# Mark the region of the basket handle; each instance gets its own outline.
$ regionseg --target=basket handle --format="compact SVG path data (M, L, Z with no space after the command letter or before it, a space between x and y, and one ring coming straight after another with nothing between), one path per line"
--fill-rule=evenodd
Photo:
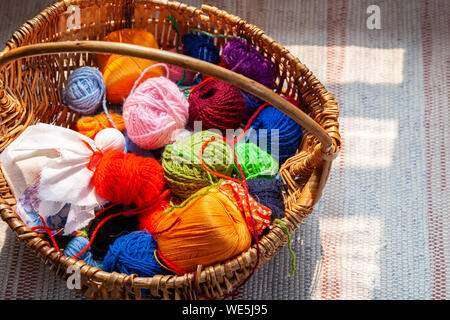
M140 58L154 60L179 66L183 68L202 73L227 82L254 95L276 107L297 122L305 129L317 137L326 153L332 152L333 140L322 127L305 113L295 106L261 84L244 76L222 67L197 59L188 56L167 51L129 44L113 42L95 41L67 41L63 42L54 42L29 45L13 49L0 54L0 68L7 63L17 59L34 56L73 52L80 52L118 54Z

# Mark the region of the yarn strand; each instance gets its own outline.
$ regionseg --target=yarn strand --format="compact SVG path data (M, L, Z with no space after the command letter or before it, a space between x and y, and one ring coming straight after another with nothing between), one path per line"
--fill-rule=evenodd
M170 195L170 190L166 190L156 199L154 203L148 206L144 206L141 208L137 208L129 211L116 213L109 216L102 220L97 226L93 232L91 238L89 242L84 249L77 254L74 258L76 259L84 253L92 244L94 240L99 229L108 221L116 217L123 215L128 216L142 213L145 210L149 210L154 207L158 205L169 193ZM107 210L111 209L113 207L118 204L113 204L109 206L96 213L96 216L99 215Z
M112 219L121 215L122 215L122 212L120 212L111 215L101 221L97 226L93 233L89 242L84 248L84 249L80 251L77 255L74 256L74 259L78 259L83 253L85 253L92 244L99 229L108 221Z
M59 252L61 252L58 246L56 241L47 225L46 225L45 221L42 217L42 216L38 214L39 217L43 225L43 227L50 238L52 242L55 249Z
M237 39L235 38L241 39L246 41L246 39L242 37L238 36L227 35L221 34L216 34L210 33L206 31L194 28L189 30L191 31L190 32L199 34L203 34L208 36L212 38L228 38Z
M167 18L172 24L175 30L177 35L176 42L176 52L179 53L179 49L180 37L181 39L179 28L174 17L170 15ZM184 69L182 78L175 84L180 85L185 81L186 75L186 69Z
M234 141L230 141L223 137L218 137L214 136L210 138L204 142L200 151L199 157L203 168L208 172L222 178L234 181L238 183L244 187L245 194L246 196L247 208L250 208L249 192L247 183L242 167L238 161L235 149L235 145L244 137L246 132L249 128L253 120L261 111L265 107L271 104L268 103L264 103L266 104L261 105L255 113L249 120L243 131L239 137L232 140ZM204 162L203 155L204 150L208 144L217 138L233 145L233 150L235 162L243 181L226 176L212 170L207 167ZM229 294L224 296L223 299L226 299L228 297L234 297L239 289L249 281L254 274L259 263L261 257L261 253L257 236L256 231L255 221L251 210L249 210L251 221L251 230L252 235L255 240L256 249L257 253L257 260L254 267L247 278L241 283ZM197 286L195 281L197 272L195 272L193 277L194 285L195 290L202 296L208 299L212 299L201 292Z
M115 129L119 130L117 126L110 115L107 107L106 96L106 92L103 96L102 103L103 110L106 116L111 124Z
M250 217L251 223L251 233L255 241L256 246L257 256L256 262L254 267L247 278L234 289L230 294L226 295L222 298L224 299L229 296L234 296L239 288L246 284L254 274L259 263L261 257L261 253L259 245L258 237L256 231L256 225L255 220L252 213L250 209L250 203L248 187L245 176L243 172L242 168L237 158L235 148L236 143L243 137L244 131L238 139L234 138L233 143L232 141L233 147L234 158L238 168L243 181L238 180L221 174L212 170L209 172L217 176L234 181L240 184L244 187L245 199ZM214 136L207 140L202 146L200 153L200 158L203 168L208 171L211 169L207 168L203 160L203 152L206 147L209 143L217 138L221 139L226 142L229 141L223 137L216 137ZM196 291L201 295L209 299L211 298L204 295L195 285ZM242 212L243 215L245 219L245 212ZM262 105L258 111L260 111L263 107ZM195 273L194 275L194 282L195 280Z
M159 256L164 263L171 268L176 271L176 273L182 274L186 274L187 273L183 270L179 268L171 263L163 256L159 250L160 249L156 249L157 252Z
M160 261L157 256L158 256L157 251L156 249L154 252L154 257L156 261L159 265L165 269L174 273L176 273L176 270L173 269L167 266L161 262Z
M291 241L291 235L288 229L281 219L275 219L274 222L279 224L286 234L288 238L288 247L290 254L292 258L291 267L291 276L293 276L295 275L296 263L296 257L295 253L292 248Z
M170 73L169 69L166 64L162 63L157 63L148 67L143 71L139 77L135 82L133 86L131 92L130 90L130 95L134 92L139 83L148 71L156 67L160 66L165 68L166 72L166 76L168 79Z
M220 184L220 180L219 183L213 184L206 189L205 192L200 193L192 195L192 196L187 199L180 205L174 205L172 201L170 201L171 208L166 209L163 213L166 214L170 213L172 211L177 208L183 208L190 202L194 199L198 197L206 195L212 188L216 187Z

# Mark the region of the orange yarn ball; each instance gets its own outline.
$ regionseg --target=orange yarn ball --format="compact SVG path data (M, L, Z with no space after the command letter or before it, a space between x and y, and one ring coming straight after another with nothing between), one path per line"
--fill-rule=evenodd
M77 123L77 128L78 132L92 139L94 139L97 133L102 130L108 128L114 128L110 122L105 113L100 114L92 117L90 116L80 118ZM117 127L117 129L121 131L125 129L125 125L123 119L123 117L119 114L109 111L110 116L113 121Z
M159 221L165 216L164 211L171 207L170 202L164 199L156 208L153 208L138 215L139 226L139 230L145 230L153 234L156 230L155 228Z
M145 59L131 57L118 55L110 55L100 54L96 56L99 68L103 75L106 86L107 95L107 100L112 103L117 104L123 103L124 99L128 96L135 82L144 70L157 62ZM103 41L117 42L133 44L158 49L160 48L154 36L146 30L136 29L122 29L113 32L106 36ZM155 67L147 72L140 82L142 82L151 77L161 76L165 76L165 69L162 67Z
M207 266L233 258L249 248L251 244L252 237L242 213L234 203L223 193L212 187L205 195L206 187L196 192L198 196L184 203L184 207L175 209L162 217L155 229L155 236L158 242L158 252L164 263L179 273L192 272L196 270L198 265Z
M131 153L124 154L121 150L111 150L104 153L95 170L93 178L94 186L97 193L102 197L112 202L127 205L134 204L136 207L141 208L150 205L161 193L165 184L162 167L155 159L141 157Z

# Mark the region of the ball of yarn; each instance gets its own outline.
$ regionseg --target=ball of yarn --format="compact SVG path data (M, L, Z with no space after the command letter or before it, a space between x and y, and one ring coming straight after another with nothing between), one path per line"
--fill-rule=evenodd
M142 213L137 216L139 221L139 230L143 230L147 231L151 233L156 233L156 227L161 219L165 216L164 211L171 207L170 202L166 200L162 200L157 207Z
M125 138L122 133L118 130L113 128L107 128L102 130L95 136L94 140L99 148L104 152L111 150L124 150L126 144L125 142Z
M267 207L272 210L271 220L284 218L285 214L285 206L282 194L282 191L285 186L283 182L277 179L256 178L247 181L249 192L252 197L261 204Z
M273 89L275 85L276 73L275 65L252 46L242 39L232 39L223 47L222 57L225 67L231 70L241 74L262 84L269 88ZM254 95L244 91L242 91L247 108L246 115L244 119L245 124L256 111L258 107L265 103L264 101Z
M89 248L92 253L93 258L98 260L103 259L109 249L109 246L118 238L126 234L128 234L138 229L138 216L134 215L128 216L120 215L107 221L98 229L90 248ZM89 239L92 239L94 231L101 222L110 215L124 211L123 206L118 205L102 213L94 218L90 223L87 229Z
M83 67L77 69L71 73L68 79L65 90L63 92L63 102L71 109L82 114L92 114L99 108L103 101L106 90L105 83L101 72L95 68L89 67Z
M208 266L227 260L236 256L249 248L251 243L251 235L243 214L235 204L230 200L228 196L216 189L211 189L204 195L206 188L198 191L197 195L202 195L185 202L183 208L177 208L162 217L156 228L155 236L158 242L158 254L167 266L172 267L178 273L191 272L197 270L197 265Z
M125 101L123 107L123 116L128 137L136 144L143 149L156 149L164 146L174 141L174 134L176 130L184 129L188 118L189 103L180 91L175 83L164 77L157 77L148 79L137 87L128 97Z
M175 65L167 64L169 71L169 79L174 82L177 83L184 78L184 81L181 83L189 83L193 81L195 77L196 73L195 72ZM167 51L173 52L177 52L176 48L172 48ZM179 54L184 54L184 50L180 50Z
M218 64L220 60L219 49L215 45L213 41L208 35L201 34L188 33L182 36L183 48L186 55L215 64Z
M72 239L67 245L63 252L65 256L72 257L76 256L80 252L88 245L89 241L86 237L78 236ZM83 260L87 264L94 267L102 268L103 264L100 262L95 260L89 248L77 260Z
M228 68L229 69L237 73L241 74L262 84L267 87L272 89L275 84L276 74L274 64L268 59L263 56L259 51L242 39L235 38L227 42L223 48L222 53L222 58Z
M101 113L101 114L93 116L88 116L80 118L77 123L77 131L82 134L92 139L95 137L98 132L104 129L109 128L113 128L113 126L104 112ZM112 119L117 127L117 129L121 131L124 130L125 126L122 116L109 110L109 114Z
M221 130L223 134L226 134L226 129L235 129L239 127L245 117L246 109L246 105L240 90L236 87L230 84L220 80L209 78L193 88L188 98L189 104L189 127L193 128L195 121L200 121L204 130L212 129L212 128Z
M227 195L229 199L233 201L240 209L244 213L247 224L253 235L259 236L270 227L271 218L270 217L272 213L270 209L263 206L254 199L251 195L247 193L243 185L231 180L223 180L217 188L222 192Z
M99 54L97 57L99 68L103 75L106 85L106 98L112 103L121 104L128 95L136 81L145 69L158 62L150 60L126 56ZM108 41L134 44L151 48L160 49L154 35L145 30L139 29L122 29L113 32L106 36L102 41ZM162 67L155 67L147 72L141 81L145 81L147 78L165 76L165 69Z
M254 134L250 137L250 141L261 145L261 140L264 140L267 144L267 150L275 159L279 159L280 163L284 161L295 154L300 144L302 137L302 128L298 123L280 110L273 106L266 106L253 120L251 126L252 129L256 130L256 134Z
M242 143L235 146L236 156L238 161L242 168L244 175L247 179L251 179L263 177L272 178L276 176L279 168L278 163L272 156L263 150L259 148L256 144L252 143Z
M196 132L191 136L172 145L168 145L164 150L162 158L162 165L164 173L168 186L174 194L181 198L187 198L195 192L211 183L208 173L202 166L198 158L203 144L207 140L214 136L219 137L219 135L209 131ZM214 171L227 175L232 173L234 162L233 152L230 146L222 140L217 139L209 143L204 150L203 155L203 159L206 166ZM214 176L210 176L214 182L218 179Z
M152 203L162 192L165 182L161 165L154 159L141 157L131 153L124 154L122 151L115 150L111 150L104 153L94 173L93 181L96 192L102 197L114 203L129 205L133 204L138 207L143 207Z
M157 247L157 243L151 234L145 231L138 231L122 236L114 241L106 255L103 262L104 270L108 272L114 272L124 273L129 275L136 274L141 277L152 277L159 274L161 275L168 274L166 270L162 268L155 258L155 251Z

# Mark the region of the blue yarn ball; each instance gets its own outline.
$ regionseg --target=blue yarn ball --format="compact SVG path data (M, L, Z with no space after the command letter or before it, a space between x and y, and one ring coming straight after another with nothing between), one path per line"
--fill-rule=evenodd
M84 237L78 236L72 239L67 245L64 251L64 255L66 256L73 257L83 250L88 244L90 240ZM90 250L91 249L88 249L77 259L85 261L90 266L102 268L102 263L98 261L94 260L94 259Z
M215 64L217 64L220 62L219 49L215 45L212 39L208 35L200 34L189 33L182 36L183 48L186 55Z
M254 143L261 147L263 145L262 140L266 138L267 147L266 151L270 154L281 163L295 154L301 142L302 136L302 128L298 123L280 110L273 106L267 106L252 120L251 128L256 130L256 134L252 129L249 139L249 141ZM278 130L278 143L276 143L276 130ZM267 136L265 130L261 131L263 129L267 129ZM274 140L272 143L272 136Z
M251 117L257 110L259 107L265 103L262 99L259 98L254 95L243 90L241 90L246 106L246 114L243 123L246 124Z
M64 102L71 109L82 114L91 114L95 113L102 103L106 103L106 86L102 74L98 69L90 67L83 67L77 69L70 75L63 93L63 98Z
M135 274L142 277L152 277L158 274L167 274L167 271L161 267L154 257L154 253L157 248L157 243L151 234L146 231L136 231L120 237L110 246L109 250L104 258L103 263L104 270L108 272L113 272L113 271L130 275Z

